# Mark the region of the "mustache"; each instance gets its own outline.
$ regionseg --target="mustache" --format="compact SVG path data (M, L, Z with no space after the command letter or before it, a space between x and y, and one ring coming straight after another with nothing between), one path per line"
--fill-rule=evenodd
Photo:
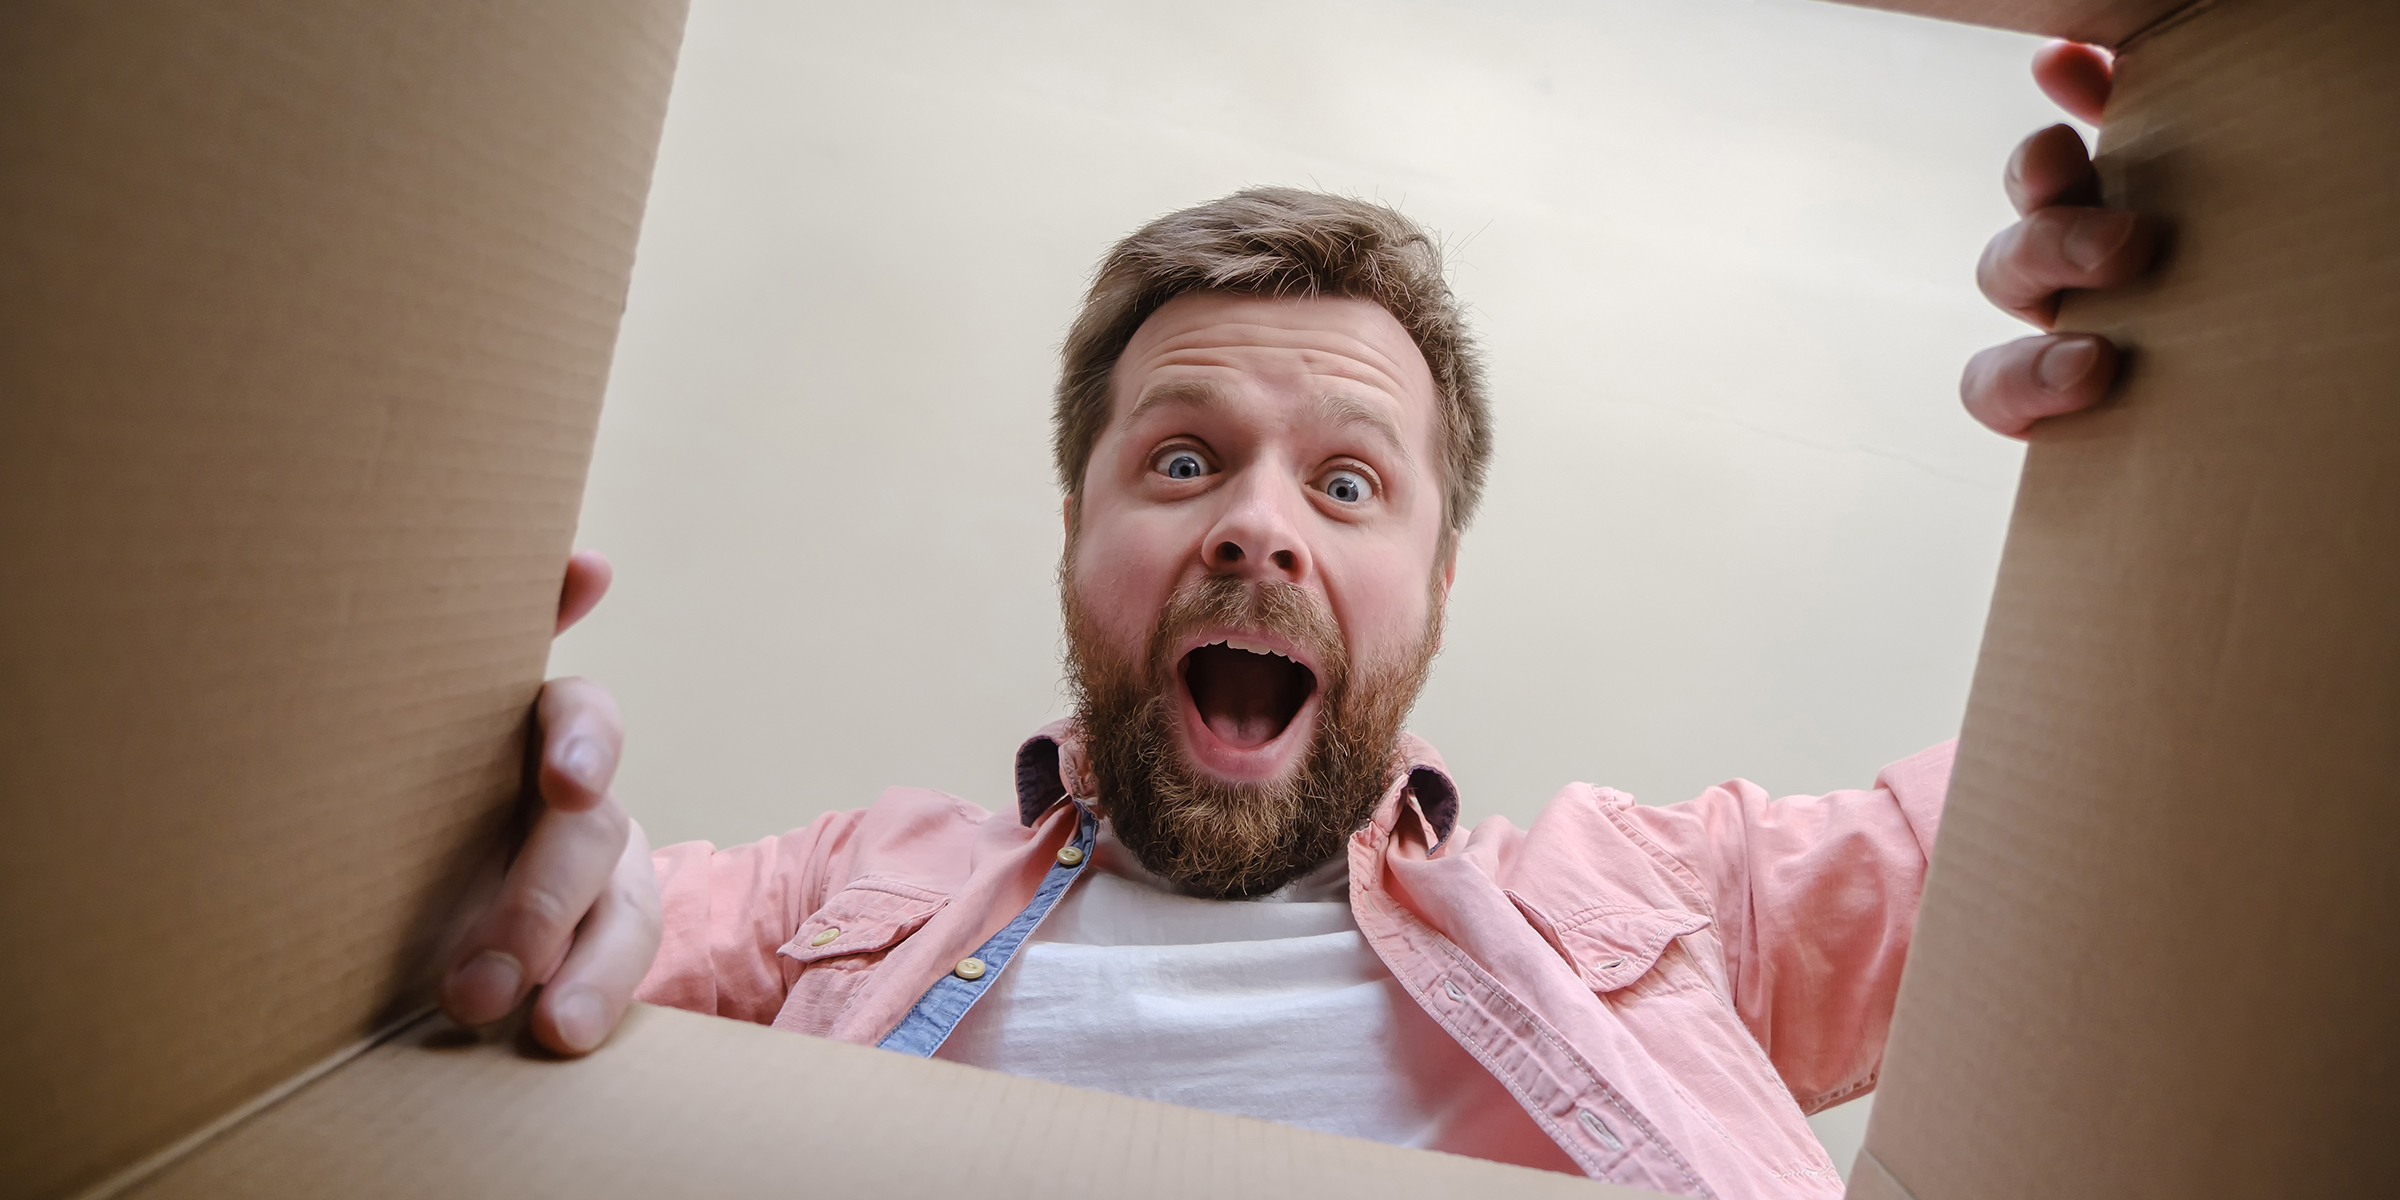
M1158 616L1146 653L1150 687L1161 688L1174 677L1176 648L1195 633L1220 630L1267 633L1281 638L1308 654L1319 674L1318 685L1327 696L1341 694L1350 676L1350 654L1337 620L1316 593L1283 580L1243 580L1229 576L1209 575L1187 582L1174 590Z

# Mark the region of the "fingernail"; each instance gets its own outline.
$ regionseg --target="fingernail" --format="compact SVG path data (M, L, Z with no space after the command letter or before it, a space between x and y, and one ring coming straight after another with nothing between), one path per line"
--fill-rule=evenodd
M2064 393L2080 382L2088 375L2097 359L2097 344L2090 338L2074 338L2057 342L2045 349L2036 364L2036 375L2042 387L2054 393Z
M2126 243L2132 232L2136 219L2132 213L2102 212L2081 217L2065 239L2064 251L2071 264L2080 269L2088 270L2097 266Z
M577 1052L587 1051L597 1046L605 1034L604 1008L596 991L584 985L571 985L554 1000L552 1011L553 1021L560 1038L567 1048Z
M447 1006L456 1018L468 1024L483 1024L503 1018L516 1006L524 980L522 965L512 956L498 951L484 951L453 972L445 988Z
M558 765L561 772L590 792L598 793L606 787L604 752L597 740L588 736L579 735L571 738L562 746L558 756Z

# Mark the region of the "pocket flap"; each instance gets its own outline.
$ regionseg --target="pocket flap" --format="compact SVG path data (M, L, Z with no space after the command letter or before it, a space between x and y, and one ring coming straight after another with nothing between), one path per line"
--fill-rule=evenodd
M822 908L803 921L793 938L780 948L778 953L801 964L842 956L888 949L920 928L949 900L947 896L893 880L872 877L858 879L830 898Z
M1673 939L1704 929L1712 922L1707 917L1689 912L1651 908L1604 908L1581 913L1556 929L1561 949L1590 987L1601 993L1628 986L1648 972Z

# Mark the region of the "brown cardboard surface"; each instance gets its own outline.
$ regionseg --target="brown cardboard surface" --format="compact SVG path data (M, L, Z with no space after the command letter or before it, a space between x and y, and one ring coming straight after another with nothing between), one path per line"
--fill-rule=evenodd
M2117 45L2194 0L1842 0L1860 6L2047 35L2109 46Z
M1384 1200L1462 1196L1627 1198L1652 1194L1551 1173L1396 1147L1034 1081L667 1009L637 1007L604 1052L573 1062L534 1061L507 1043L476 1042L435 1019L356 1060L221 1136L128 1194L141 1200L233 1196L441 1197L767 1195L910 1197L1230 1197L1276 1195Z
M520 771L517 734L539 678L682 25L675 3L485 5L461 0L165 4L8 3L0 13L0 674L0 955L10 980L0 997L0 1196L54 1195L106 1176L370 1031L414 994L439 920L475 863L491 856Z
M677 1193L804 1189L835 1194L1544 1194L1599 1185L1063 1088L660 1010L641 1010L603 1054L558 1064L422 1027L241 1112L420 997L431 944L466 881L497 852L623 292L681 20L674 4L483 6L455 0L290 4L225 0L145 9L46 3L0 6L0 559L0 788L11 830L1 842L0 1196L64 1194L221 1119L225 1128L134 1186L137 1195ZM2135 354L2118 403L2040 431L2030 457L1858 1196L2373 1194L2379 1136L2394 1125L2395 868L2400 842L2400 256L2392 6L2326 0L2147 3L1927 0L1886 6L2111 42L2133 35L2105 136L2111 199L2172 218L2180 239L2155 285L2070 305L2071 322L2117 335Z
M2033 437L1965 725L1960 756L1854 1195L1942 1200L2009 1197L2390 1196L2389 1157L2400 1118L2400 613L2400 72L2400 6L2338 0L2222 0L2141 38L2120 59L2100 158L2109 203L2165 216L2175 240L2153 284L2070 299L2064 325L2107 332L2133 352L2121 394L2102 411L2045 424Z

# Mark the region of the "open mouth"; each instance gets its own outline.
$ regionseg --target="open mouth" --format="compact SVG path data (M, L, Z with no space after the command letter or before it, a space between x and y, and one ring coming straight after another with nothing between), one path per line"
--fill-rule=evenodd
M1215 738L1234 750L1252 750L1274 742L1293 722L1316 689L1317 678L1309 668L1283 652L1262 643L1229 636L1195 648L1184 657L1182 675L1198 719Z

